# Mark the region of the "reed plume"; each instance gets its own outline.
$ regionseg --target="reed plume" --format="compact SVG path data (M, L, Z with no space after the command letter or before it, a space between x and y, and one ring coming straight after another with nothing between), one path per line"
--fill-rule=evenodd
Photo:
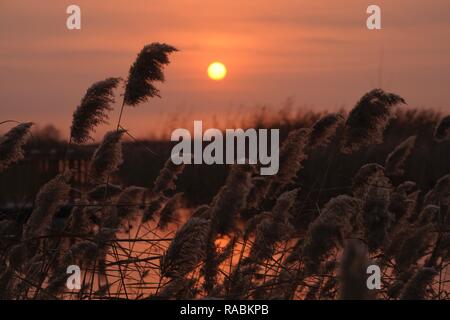
M251 181L251 175L253 168L249 165L232 165L224 186L219 191L213 199L211 203L211 221L214 232L221 234L226 234L230 232L234 229L239 212L241 209L246 207L246 200L252 186Z
M272 213L270 212L263 212L258 214L257 214L252 217L248 220L247 219L246 225L244 231L244 240L248 239L256 230L257 226L265 220L267 219L271 219L272 217Z
M313 148L324 147L328 145L335 134L339 126L344 122L344 118L341 114L337 113L333 113L325 116L320 119L313 125L312 130L309 141L309 146Z
M81 199L72 209L70 215L70 221L68 229L70 233L75 233L79 234L88 233L92 227L89 219L87 207L89 203L86 199Z
M171 222L178 222L179 209L199 197L190 200L191 189L177 193L177 181L185 169L184 165L176 165L168 158L150 189L132 186L110 184L110 178L122 163L122 137L125 132L119 124L125 105L134 106L160 94L154 83L164 81L164 71L175 48L166 44L153 43L144 47L130 68L117 130L107 133L93 155L89 170L89 180L85 183L83 165L78 166L81 179L74 179L72 190L70 185L71 173L65 171L39 189L30 218L20 212L17 217L0 212L0 298L16 299L31 298L41 299L76 297L83 298L112 297L163 299L229 298L234 299L336 299L399 298L403 299L448 298L447 272L450 250L450 210L450 174L441 177L426 195L419 188L428 184L431 177L419 177L418 182L400 181L416 143L416 136L412 136L401 143L387 156L384 165L369 163L362 166L352 180L351 195L339 195L341 190L349 190L350 166L376 154L371 161L379 161L388 145L371 150L363 158L344 156L345 162L325 170L339 180L330 179L317 190L314 176L320 169L314 149L329 146L342 130L343 140L339 148L348 155L370 145L382 142L384 131L393 115L392 106L405 102L401 97L376 89L363 96L350 113L346 121L341 114L329 114L319 119L313 114L293 122L284 122L288 134L279 151L280 163L278 174L271 176L258 176L256 165L232 165L225 183L207 205L199 205L171 239L172 230L164 232ZM109 78L91 85L73 114L71 141L82 144L90 140L96 126L107 121L114 102L114 92L121 79ZM0 138L0 173L22 157L32 123L22 123ZM81 265L84 272L83 287L80 292L65 292L66 267L71 264ZM383 289L369 292L366 282L369 252L383 271ZM435 115L421 117L414 123L415 113L405 112L398 122L405 128L413 126L426 129L438 119ZM121 229L143 211L142 223L158 216L159 221L140 226L134 238L124 237ZM449 115L436 124L434 135L436 141L450 140ZM312 158L302 180L296 177L311 150ZM444 144L434 146L445 160ZM75 199L69 215L66 206L68 199ZM442 161L438 161L432 173L441 172ZM312 124L311 129L291 129ZM160 283L154 287L158 269ZM325 193L331 197L323 206ZM307 186L304 193L297 185Z
M274 222L272 217L272 219L265 219L257 226L255 240L251 250L248 262L253 263L257 263L264 260L269 258L273 256L274 250L274 246L277 242L288 239L293 231L293 227L287 224L278 222Z
M237 231L235 227L237 223L238 216L241 210L247 206L247 197L252 187L251 176L254 168L250 165L244 165L235 165L231 166L225 185L221 188L212 201L209 208L206 208L203 213L209 217L211 221L211 227L208 233L205 251L206 259L203 269L203 273L205 276L205 289L208 293L213 294L215 289L214 279L216 275L218 263L218 258L215 241L218 235L230 234L234 231Z
M370 163L364 165L357 171L352 180L352 192L354 196L358 198L363 199L367 193L368 190L375 180L386 179L384 172L385 171L384 167L375 163Z
M205 257L206 248L209 234L210 222L204 219L192 217L179 229L166 252L161 260L161 274L166 277L177 278L183 277L194 269Z
M153 219L155 215L155 214L159 213L163 209L165 205L168 200L166 197L162 196L156 196L151 199L149 204L147 205L146 206L143 214L142 221L144 223L149 221Z
M344 153L349 154L357 151L363 147L375 144L380 144L383 140L383 132L392 116L391 113L391 107L400 103L405 103L404 99L397 95L385 92L380 89L374 89L363 96L351 111L345 124L344 135L341 150Z
M24 154L23 147L26 143L29 137L30 129L33 123L30 122L26 123L22 123L9 130L5 135L0 138L0 173L5 170L9 167L14 163L24 158Z
M200 205L202 206L198 206L194 211L193 210L192 217L196 217L206 219L210 219L210 206L208 205Z
M247 210L251 213L257 212L260 208L259 208L263 202L264 199L267 191L268 185L267 177L261 176L256 176L252 178L252 184L253 186L247 198L247 206L249 210Z
M96 150L92 158L90 166L90 178L96 182L101 183L105 183L110 175L118 169L121 164L123 160L122 155L122 148L121 139L126 130L118 130L116 131L111 131L105 134L102 142Z
M378 179L373 181L372 185L370 185L364 200L362 215L362 222L363 222L365 238L368 244L370 251L373 251L380 247L384 242L388 240L388 231L394 221L394 218L388 209L390 201L391 186L390 183L383 179Z
M153 190L156 193L162 193L167 195L167 193L176 190L176 181L180 175L181 175L185 168L184 164L179 165L175 165L170 158L169 158L165 163L154 183Z
M121 78L107 78L107 79L97 82L90 86L87 90L79 105L74 112L70 133L72 141L76 143L84 143L93 138L90 135L97 125L103 123L107 123L108 116L107 112L112 110L111 104L114 104L114 98L113 91L121 81Z
M281 147L280 152L280 157L279 161L280 165L278 173L271 177L269 185L266 194L266 198L271 199L278 197L295 178L302 167L302 162L307 158L306 149L307 143L308 143L311 131L310 129L296 129L298 130L291 131Z
M117 215L120 221L124 219L128 219L132 218L137 215L138 211L143 204L144 200L143 198L146 191L146 189L141 187L131 186L124 189L119 196L116 203L117 207Z
M171 210L175 208L179 203L180 195L174 198L172 195L176 189L176 182L178 178L183 172L185 167L184 164L176 165L169 158L165 163L154 182L152 192L153 190L153 195L149 205L145 209L142 221L146 222L153 218L154 215L158 213L161 214L164 209L163 220L160 221L164 227L171 221L172 214ZM165 217L169 220L164 221ZM172 202L168 203L172 198ZM166 205L168 209L165 209Z
M288 223L289 219L291 215L291 209L293 206L297 196L301 189L299 188L293 190L285 192L277 198L277 201L275 205L272 210L272 214L275 221L283 222L284 223Z
M405 164L411 153L415 145L417 136L411 136L401 143L388 155L386 159L385 166L386 174L390 176L400 176L404 174L404 170Z
M71 177L71 171L66 171L66 172L57 176L45 184L39 191L36 197L34 210L32 212L23 229L23 239L28 239L37 236L44 235L51 224L53 218L60 206L67 201L70 190L69 181Z
M204 282L203 287L208 294L209 295L214 295L218 294L220 290L220 286L217 280L217 276L220 271L220 265L228 258L232 257L235 247L237 239L237 236L235 236L229 240L225 248L218 250L215 244L215 234L212 232L210 232L206 251L206 255L205 262L201 270L201 272L204 277Z
M389 206L388 210L394 215L396 221L398 222L401 218L406 217L406 218L411 216L417 204L417 200L420 192L417 188L417 186L414 182L406 181L396 187L394 191L391 193Z
M435 129L434 136L435 140L439 142L450 140L450 115L441 119L439 123L437 125Z
M291 261L296 258L301 258L305 265L305 269L307 273L312 272L319 269L320 261L325 261L331 250L337 246L342 246L344 237L351 234L356 226L356 221L361 213L362 204L361 200L345 195L340 195L326 203L319 216L309 227L303 243L298 251L294 253L287 259Z
M249 261L257 263L273 256L274 252L274 247L277 242L289 239L294 230L289 221L289 213L295 201L298 191L296 188L295 190L283 193L278 199L271 213L267 218L262 220L256 227L256 233L254 243L250 252Z
M184 196L184 192L180 192L171 197L164 206L160 213L158 225L159 228L163 229L167 228L168 224L174 221L178 221L177 211L180 207L182 205L182 201Z
M169 54L178 50L172 46L164 43L152 43L147 45L141 50L132 66L130 67L129 74L125 89L124 98L124 104L131 106L135 106L140 103L147 101L147 99L155 96L159 96L159 90L152 83L156 81L163 82L164 80L163 67L170 63L168 56Z

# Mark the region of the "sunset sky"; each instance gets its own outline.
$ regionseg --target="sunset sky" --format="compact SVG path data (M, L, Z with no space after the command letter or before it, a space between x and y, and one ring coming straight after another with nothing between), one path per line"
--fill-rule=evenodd
M273 112L289 98L294 99L296 107L315 110L332 110L343 106L350 107L365 92L381 84L384 89L400 94L414 107L430 107L449 112L450 105L450 2L446 0L391 0L380 1L344 0L340 1L294 0L169 0L49 1L0 0L0 120L34 121L41 126L52 123L67 134L72 113L89 85L110 76L126 76L130 65L143 45L154 41L167 42L181 50L170 57L172 62L166 70L166 83L158 85L164 98L152 100L136 108L127 108L123 124L138 136L149 135L180 118L189 120L207 118L227 119L266 106ZM382 31L369 31L366 27L366 7L377 3L382 9ZM82 15L82 30L70 31L66 27L66 7L71 4L80 5ZM229 73L223 81L213 81L207 77L208 64L216 60L225 63ZM116 121L118 109L111 116L111 124ZM98 129L98 135L103 134L107 126Z

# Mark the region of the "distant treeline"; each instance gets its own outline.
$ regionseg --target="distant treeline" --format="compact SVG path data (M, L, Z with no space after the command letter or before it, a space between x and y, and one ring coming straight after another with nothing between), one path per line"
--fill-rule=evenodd
M313 203L324 201L345 191L351 184L351 178L364 163L373 162L383 164L386 157L398 144L410 136L418 133L416 146L406 168L407 180L415 181L420 189L430 189L437 179L448 172L450 156L450 143L436 143L433 139L434 128L441 116L433 110L400 110L385 131L383 144L365 148L350 157L336 150L336 144L331 143L328 147L315 150L304 163L304 167L298 178L298 185ZM76 171L75 180L81 184L85 181L89 162L97 145L73 146L65 159L66 142L62 141L54 129L49 128L35 133L26 148L26 157L21 162L0 174L0 207L21 207L25 205L31 206L39 187L59 173L68 165ZM149 187L161 168L169 157L173 143L167 141L129 140L123 144L124 161L113 181L118 184ZM228 167L220 165L191 165L186 168L178 183L178 190L183 192L192 206L209 202L223 184L227 175ZM309 127L323 114L310 112L293 118L277 119L271 122L270 117L255 119L254 128L279 128L281 132L281 141L293 128ZM322 167L327 164L326 170ZM316 189L321 191L316 193Z

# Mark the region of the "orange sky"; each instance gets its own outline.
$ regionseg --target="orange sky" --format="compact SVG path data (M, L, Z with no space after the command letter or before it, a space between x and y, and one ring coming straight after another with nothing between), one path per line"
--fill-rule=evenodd
M450 2L446 0L409 0L381 1L343 0L339 1L295 0L270 1L266 0L172 0L94 1L90 0L58 1L42 0L38 1L2 0L0 4L0 119L15 119L21 121L33 121L41 125L52 123L67 133L73 111L89 84L110 76L126 76L129 66L143 45L155 41L166 42L179 48L166 72L167 83L159 85L163 97L126 111L123 124L139 136L147 135L168 126L174 115L187 120L210 118L233 120L233 115L254 112L264 104L274 109L291 96L297 105L320 110L352 105L361 95L381 82L383 87L404 96L411 106L429 107L450 111ZM365 26L367 5L375 3L382 7L382 31L369 31ZM80 5L82 12L82 31L70 31L65 28L66 7L71 4ZM206 74L207 65L216 59L228 66L228 77L222 81L211 81ZM99 136L108 127L104 126L98 130ZM118 110L110 118L115 123Z

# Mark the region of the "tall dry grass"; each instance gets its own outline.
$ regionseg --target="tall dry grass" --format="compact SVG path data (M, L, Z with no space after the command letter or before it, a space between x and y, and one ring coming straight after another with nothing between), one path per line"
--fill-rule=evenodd
M212 298L248 299L449 299L448 272L450 260L450 179L448 174L439 178L431 189L420 190L415 182L406 178L420 138L420 131L393 147L385 160L377 163L367 161L353 170L352 183L328 198L324 185L330 175L340 173L329 171L334 160L343 155L348 164L360 151L384 143L383 134L394 114L395 105L406 102L400 96L377 89L365 94L349 114L329 114L313 121L310 127L289 127L280 150L280 169L277 175L262 178L253 165L231 165L224 184L210 201L193 207L186 194L177 190L177 180L185 174L186 166L176 166L168 159L149 187L125 185L115 176L123 161L122 139L132 130L123 128L120 122L125 106L134 106L160 94L153 82L164 80L163 67L169 63L168 55L177 50L170 45L155 43L144 47L130 69L116 130L110 131L92 154L89 169L89 179L80 187L73 184L71 171L67 170L43 185L37 195L30 215L18 219L7 217L0 221L0 299L189 299ZM106 121L114 99L113 90L119 85L119 78L109 78L91 86L74 112L69 145L85 143L96 125ZM0 170L6 170L22 158L31 123L18 125L0 139ZM303 174L305 162L316 152L328 148L332 151L314 162L324 174L310 185ZM65 285L67 265L79 265L83 272L81 290L70 291ZM382 270L382 288L368 291L366 269L369 264L377 264ZM447 143L449 122L447 117L436 123L435 143ZM70 207L70 214L63 219L57 214L62 206ZM195 184L195 192L210 186Z

